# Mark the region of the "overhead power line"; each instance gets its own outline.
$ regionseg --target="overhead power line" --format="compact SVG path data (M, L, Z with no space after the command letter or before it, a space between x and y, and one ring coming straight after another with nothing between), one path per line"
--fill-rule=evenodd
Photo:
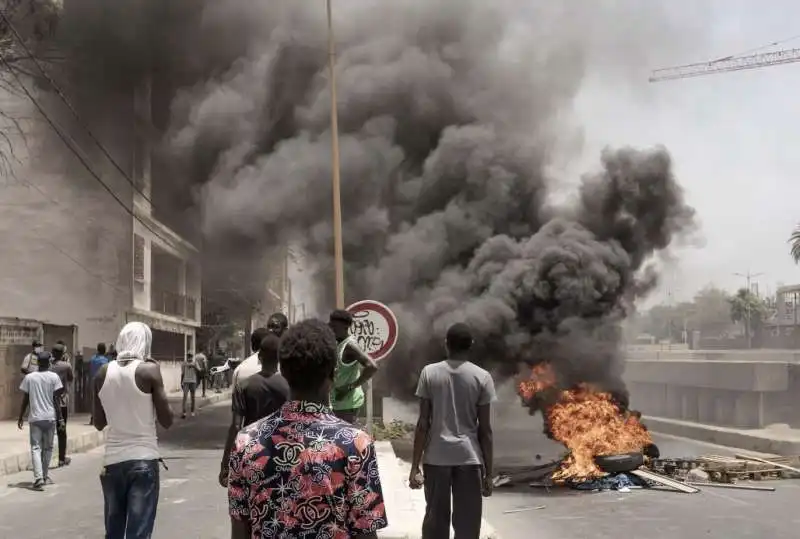
M0 54L0 62L11 75L26 97L30 101L67 148L78 160L94 180L98 182L122 209L163 242L170 244L171 240L167 239L147 222L137 216L100 176L92 167L87 158L82 155L77 144L60 128L43 107L27 88L19 76L4 57ZM107 151L104 152L127 181L136 189L135 183L110 156ZM0 11L0 19L13 28L4 12ZM30 58L36 61L30 51L26 48ZM55 83L48 75L49 80L56 87ZM83 122L82 126L89 132L88 128ZM58 93L65 99L62 91ZM70 109L77 115L75 108ZM15 30L15 35L21 37ZM96 137L92 136L93 140L97 141ZM47 76L46 72L42 72Z
M39 60L28 47L23 38L16 28L4 12L0 10L0 17L7 26L27 56L36 66L44 78L71 112L80 126L84 129L92 141L97 145L101 152L111 163L118 172L122 175L135 191L141 195L146 201L152 205L151 199L137 186L135 181L130 177L121 165L117 162L99 139L94 134L91 129L71 103L55 80L51 77Z

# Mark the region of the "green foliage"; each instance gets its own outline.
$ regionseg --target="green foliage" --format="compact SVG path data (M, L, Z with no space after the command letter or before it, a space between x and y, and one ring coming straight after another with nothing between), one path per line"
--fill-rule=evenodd
M724 332L731 322L730 297L727 292L712 285L709 285L696 294L692 302L683 302L673 305L658 305L652 308L643 315L639 326L639 331L652 335L659 340L664 340L671 337L675 339L679 337L685 327L688 331L697 330L706 335L718 335Z
M751 330L757 330L763 326L763 323L767 316L768 310L766 303L752 292L744 288L738 290L736 294L729 299L730 311L730 316L733 321L745 323L749 322Z
M790 254L793 259L796 263L800 263L800 224L791 235L789 240L790 248Z
M403 422L398 420L395 420L385 426L382 422L375 422L373 425L373 436L375 440L382 441L388 441L402 439L408 437L413 431L415 427L413 424Z

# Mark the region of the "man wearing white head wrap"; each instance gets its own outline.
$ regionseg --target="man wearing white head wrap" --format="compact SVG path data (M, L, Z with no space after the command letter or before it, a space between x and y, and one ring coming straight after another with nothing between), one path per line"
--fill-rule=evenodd
M104 467L101 473L101 483L103 491L106 538L150 538L154 528L159 492L159 455L156 431L156 421L167 429L173 424L173 416L167 398L159 365L150 356L152 333L148 326L139 322L130 322L122 329L116 342L117 360L101 367L94 380L96 394L93 421L98 431L108 427Z

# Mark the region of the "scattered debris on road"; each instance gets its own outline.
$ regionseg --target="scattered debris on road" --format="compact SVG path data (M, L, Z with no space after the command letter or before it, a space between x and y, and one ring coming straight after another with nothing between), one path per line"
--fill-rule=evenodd
M707 487L716 488L733 489L774 492L776 487L751 485L735 484L704 482L687 482L686 484L699 487Z
M688 458L669 458L645 459L644 465L631 470L610 472L602 476L578 480L574 479L556 480L556 472L568 458L568 453L559 458L544 464L504 469L494 478L494 487L501 487L527 483L529 487L549 489L563 487L589 491L610 491L627 492L631 489L639 488L664 487L686 493L697 493L702 488L724 488L768 492L775 492L775 487L736 484L740 481L761 481L800 478L800 457L784 457L764 458L744 455L728 456L710 455Z
M546 508L546 505L539 505L537 506L531 506L515 508L504 511L503 510L503 514L509 514L528 511L535 510L541 510Z

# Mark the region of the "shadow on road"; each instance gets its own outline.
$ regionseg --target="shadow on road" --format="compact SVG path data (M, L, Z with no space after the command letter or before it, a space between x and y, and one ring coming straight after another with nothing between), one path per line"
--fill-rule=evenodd
M167 451L186 450L220 450L220 455L223 449L230 419L230 402L224 402L219 404L206 407L199 411L197 416L181 419L178 413L173 426L170 430L159 429L159 445Z
M20 489L34 491L33 486L33 482L29 481L21 481L23 482L12 483L8 483L7 486L9 488Z

